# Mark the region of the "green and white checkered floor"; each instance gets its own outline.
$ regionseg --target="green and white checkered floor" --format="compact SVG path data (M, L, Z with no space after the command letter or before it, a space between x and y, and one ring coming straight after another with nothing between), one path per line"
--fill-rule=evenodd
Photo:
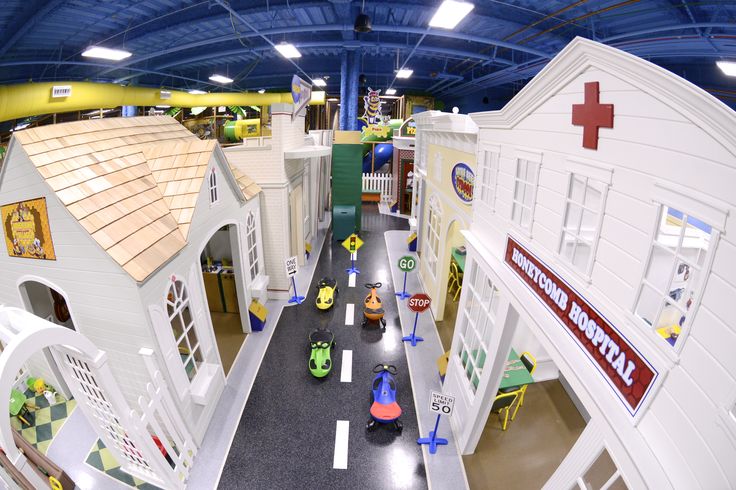
M106 447L102 441L98 439L91 449L85 461L88 465L129 486L143 490L161 490L155 486L141 480L135 478L122 470L119 463L115 460L112 454Z
M24 393L27 398L28 413L23 416L31 425L26 425L17 417L11 417L11 426L20 432L23 438L36 447L41 453L46 454L49 446L60 429L76 406L76 400L65 400L60 394L56 394L56 403L52 404L42 395L37 395L29 389ZM30 408L34 404L36 409Z

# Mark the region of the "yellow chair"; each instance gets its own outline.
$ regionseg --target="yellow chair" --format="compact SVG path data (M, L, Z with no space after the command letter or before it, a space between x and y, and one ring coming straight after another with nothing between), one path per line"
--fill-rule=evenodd
M462 287L462 275L459 271L457 264L451 260L450 265L450 272L448 289L448 293L452 292L453 287L458 287L453 298L453 301L456 301L459 294L460 294Z
M515 408L511 420L513 421L518 411L519 407L523 405L525 395L528 385L524 385L520 387L516 386L507 388L501 391L505 393L512 392L519 392L519 402ZM537 363L536 359L530 352L526 351L520 355L520 359L529 372L531 377L536 369Z
M499 419L501 422L503 432L507 427L510 409L518 399L519 395L518 391L506 393L501 393L497 395L490 411L499 413Z

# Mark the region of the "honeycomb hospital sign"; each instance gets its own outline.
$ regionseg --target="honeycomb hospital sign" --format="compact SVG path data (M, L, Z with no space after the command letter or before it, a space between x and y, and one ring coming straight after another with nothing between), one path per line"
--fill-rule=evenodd
M573 338L604 377L632 416L636 413L659 374L653 367L605 317L546 265L508 235L505 257L506 263L565 328L568 334Z

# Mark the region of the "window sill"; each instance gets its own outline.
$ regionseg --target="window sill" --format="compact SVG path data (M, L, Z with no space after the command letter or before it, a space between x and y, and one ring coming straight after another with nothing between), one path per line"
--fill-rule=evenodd
M209 363L203 363L200 367L199 371L190 385L190 391L193 401L200 405L206 405L212 401L212 395L218 386L214 381L218 371L219 366Z

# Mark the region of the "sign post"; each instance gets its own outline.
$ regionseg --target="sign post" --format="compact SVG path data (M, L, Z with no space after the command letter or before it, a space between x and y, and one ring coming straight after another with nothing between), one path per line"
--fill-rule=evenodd
M360 274L360 272L355 266L355 254L357 251L364 243L357 234L353 233L342 242L342 246L351 253L351 268L345 270L349 274Z
M410 341L412 346L416 346L417 342L425 340L421 337L416 336L416 332L419 313L423 312L428 309L431 303L431 300L429 296L423 293L419 293L410 297L408 301L408 308L416 313L412 334L408 336L403 337L401 341Z
M288 258L285 262L285 266L287 277L291 278L293 289L294 294L288 301L288 303L295 303L300 304L304 301L305 297L303 296L299 296L297 292L294 276L297 274L298 270L297 257L293 256Z
M407 273L413 270L416 266L416 259L410 256L404 256L399 259L398 265L400 270L404 272L404 278L402 291L394 294L403 300L410 296L406 291Z
M447 395L432 391L430 399L430 411L437 413L436 423L433 431L431 431L428 438L418 438L417 443L421 445L428 444L430 454L435 454L437 450L437 445L447 445L449 440L437 437L438 426L442 415L451 415L454 407L455 396Z

